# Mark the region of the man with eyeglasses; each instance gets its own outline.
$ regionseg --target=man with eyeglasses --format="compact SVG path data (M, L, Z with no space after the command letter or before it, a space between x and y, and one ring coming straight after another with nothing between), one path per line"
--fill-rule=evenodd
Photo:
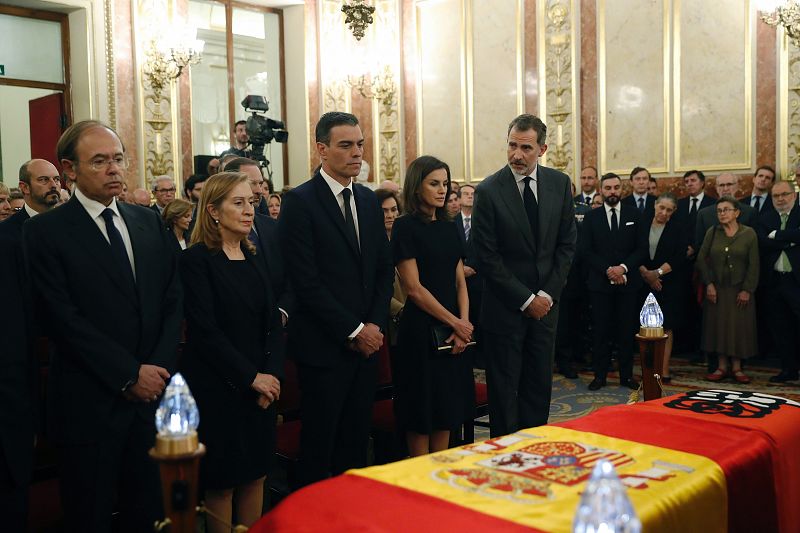
M761 252L761 282L764 287L769 305L767 311L767 320L776 347L781 357L781 372L768 380L772 383L781 383L798 380L800 376L800 333L797 326L800 322L800 245L800 207L797 203L797 194L789 181L779 181L772 188L772 197L774 209L763 213L759 220L758 233Z
M111 530L112 511L119 510L120 531L148 531L156 519L163 519L159 473L156 464L147 456L156 436L154 420L157 404L175 367L182 315L182 302L175 255L157 216L150 210L117 201L128 166L122 141L114 130L99 121L80 121L67 129L57 143L57 155L65 174L75 181L76 190L69 203L31 219L24 224L23 237L35 299L42 302L48 336L55 346L50 365L47 409L49 432L59 450L61 498L66 531L103 532Z
M167 205L175 199L176 187L174 181L168 176L163 175L154 177L153 187L153 191L155 199L155 204L150 208L154 211L161 217L164 209Z
M32 474L36 410L36 374L38 369L32 349L36 333L29 279L25 270L22 248L23 225L31 218L51 209L58 203L60 195L59 171L48 161L35 159L22 164L19 173L19 185L24 201L22 208L0 225L0 277L3 281L6 299L11 304L0 306L0 321L11 335L7 335L0 356L0 415L0 495L0 515L9 531L24 530L26 524L27 504L27 490Z

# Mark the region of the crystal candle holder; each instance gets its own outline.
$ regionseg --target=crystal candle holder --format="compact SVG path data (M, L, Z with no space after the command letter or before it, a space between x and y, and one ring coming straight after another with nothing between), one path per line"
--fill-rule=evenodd
M199 412L195 401L184 378L180 373L175 373L167 387L157 410L155 420L157 431L155 451L160 454L170 456L182 455L194 453L198 449L199 443L196 430L199 424Z
M662 337L664 334L663 326L664 320L663 313L653 293L649 293L641 310L639 315L640 321L640 335L643 337Z

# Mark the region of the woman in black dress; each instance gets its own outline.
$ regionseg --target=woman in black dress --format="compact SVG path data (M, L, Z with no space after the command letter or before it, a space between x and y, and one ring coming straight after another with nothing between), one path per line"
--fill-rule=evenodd
M673 331L681 327L683 320L683 304L686 258L686 233L680 222L671 219L677 207L677 199L670 193L664 193L656 200L653 218L649 222L649 251L647 259L639 269L641 275L645 282L641 299L643 305L648 293L653 293L664 315L664 329L668 337L666 343L662 368L657 370L665 384L671 383L669 364L673 342Z
M468 317L469 304L462 260L463 251L455 226L446 213L445 202L450 190L450 171L446 164L431 156L423 156L412 162L407 171L404 188L404 206L408 214L397 219L392 230L392 248L400 279L408 298L400 321L397 356L393 358L397 413L400 426L405 430L410 455L415 456L442 450L448 447L450 433L466 419L470 409L474 409L474 389L471 365L463 353L474 331ZM452 350L438 351L434 348L431 327L438 324L445 324L454 330L447 340L453 344Z
M236 508L236 522L249 526L256 522L262 513L264 480L274 448L276 415L273 403L281 395L279 378L284 363L280 318L267 273L248 239L254 217L253 196L245 174L223 172L209 178L203 189L197 211L198 219L192 238L192 246L181 256L180 271L185 290L185 313L187 324L187 342L180 366L196 399L200 415L199 436L208 452L201 462L201 482L205 489L207 507L224 521L231 523L234 501ZM208 532L229 531L229 527L209 515Z

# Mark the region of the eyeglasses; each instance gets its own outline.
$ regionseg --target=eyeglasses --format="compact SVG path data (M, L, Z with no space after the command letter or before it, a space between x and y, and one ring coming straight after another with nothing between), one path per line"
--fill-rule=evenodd
M89 164L93 170L98 171L107 169L113 164L122 169L126 169L128 166L128 160L123 156L119 156L112 158L96 158L89 161L79 161Z
M173 188L161 189L155 189L155 192L158 193L167 193L171 192L172 193L176 192L176 188L174 186Z
M779 199L786 198L794 194L795 193L789 192L785 192L783 193L774 193L772 194L773 198Z
M725 208L720 208L715 211L719 214L723 214L729 212L736 211L736 209L734 208L727 207Z

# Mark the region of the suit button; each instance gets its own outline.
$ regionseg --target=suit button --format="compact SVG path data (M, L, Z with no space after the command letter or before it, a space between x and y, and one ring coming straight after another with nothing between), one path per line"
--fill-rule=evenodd
M271 354L272 353L268 351L266 354L268 358Z
M268 338L271 334L271 331L268 331L267 334Z

